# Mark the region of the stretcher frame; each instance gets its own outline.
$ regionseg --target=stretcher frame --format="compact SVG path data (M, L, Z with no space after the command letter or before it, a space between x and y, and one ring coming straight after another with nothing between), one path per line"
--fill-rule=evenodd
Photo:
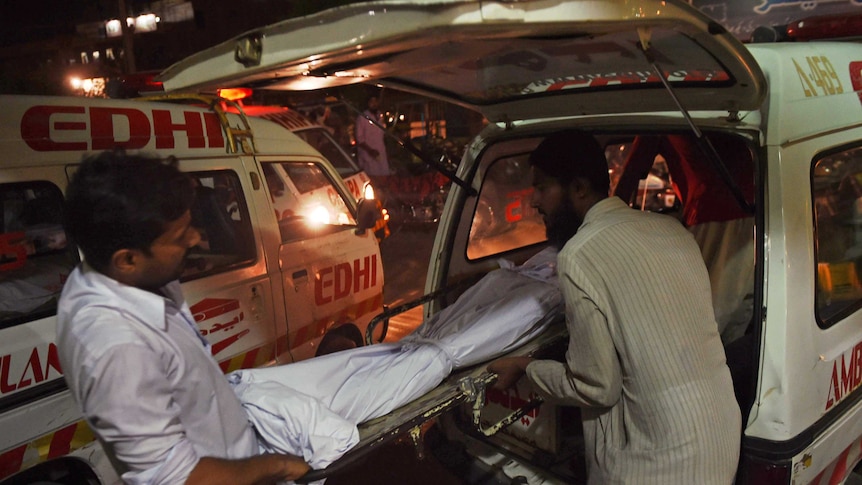
M420 431L423 425L443 414L463 405L473 405L473 422L478 432L490 436L541 404L539 399L531 401L496 424L483 428L480 424L480 416L484 401L484 390L496 380L497 375L486 370L487 362L454 371L436 387L425 395L406 404L385 415L359 424L358 429L360 437L360 442L344 455L324 469L312 470L294 482L305 484L325 479L337 473L345 471L382 446L406 434L410 435L417 450L421 453ZM544 323L548 323L548 329L516 349L502 356L528 356L545 355L549 350L567 342L568 336L562 312L554 312L543 316Z

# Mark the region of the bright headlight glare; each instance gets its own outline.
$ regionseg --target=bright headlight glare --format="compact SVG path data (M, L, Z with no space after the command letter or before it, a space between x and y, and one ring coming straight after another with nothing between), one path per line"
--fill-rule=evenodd
M366 183L363 190L364 194L363 194L365 199L375 199L375 195L374 190L371 184L370 183Z
M321 225L330 224L331 219L328 210L324 207L320 205L316 205L309 210L307 218L310 223L316 225Z

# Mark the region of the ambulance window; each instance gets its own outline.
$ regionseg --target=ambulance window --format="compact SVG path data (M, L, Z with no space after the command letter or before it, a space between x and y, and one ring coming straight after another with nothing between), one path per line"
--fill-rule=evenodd
M489 168L482 185L473 217L467 249L467 258L473 260L546 241L544 225L540 214L530 205L533 191L531 172L527 161L528 153L496 160Z
M335 167L337 171L342 177L347 177L356 173L360 170L350 157L336 142L330 133L324 128L313 128L294 132L294 133L316 149Z
M30 182L24 183L0 184L0 328L7 327L56 314L56 306L63 284L72 270L79 261L77 250L68 240L62 224L63 198L60 189L48 182Z
M322 167L318 163L302 162L263 163L263 172L269 189L274 211L279 223L279 227L283 242L297 241L354 227L356 223L353 215L343 196L338 190Z
M862 260L862 148L855 147L822 157L814 163L812 173L812 195L814 212L817 273L816 311L818 322L822 327L829 327L862 307L862 284L859 279Z
M186 267L181 279L185 281L229 270L253 262L255 255L253 233L248 210L239 180L235 172L227 170L219 171L197 172L190 173L196 183L195 201L192 207L192 223L201 233L201 242L191 250Z

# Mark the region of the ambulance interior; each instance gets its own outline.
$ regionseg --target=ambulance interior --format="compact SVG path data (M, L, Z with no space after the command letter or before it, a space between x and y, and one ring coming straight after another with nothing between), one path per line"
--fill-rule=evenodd
M752 365L758 351L756 347L755 288L757 235L755 227L757 152L752 142L743 136L705 133L705 140L697 140L690 131L667 133L594 133L606 149L612 193L624 199L634 208L664 213L686 225L700 246L710 275L718 330L725 345L737 396L744 415L751 406L755 378ZM542 218L530 204L532 189L528 157L542 137L528 137L501 141L482 150L474 180L482 180L475 196L460 190L448 204L455 203L462 213L459 224L450 234L451 256L443 288L421 300L446 309L487 272L497 268L501 257L520 264L546 247ZM468 434L497 434L505 452L525 455L535 460L535 450L528 450L506 435L518 436L522 433L507 424L542 412L539 401L501 396L488 386L495 377L486 372L487 361L457 369L432 391L384 415L359 424L361 443L325 470L316 470L302 480L311 482L353 463L368 449L438 417L451 421ZM550 467L568 479L582 478L581 457L579 414L576 408L556 408L559 437L542 452ZM531 355L562 360L567 341L562 311L558 308L542 317L549 322L546 330L537 337L524 338L508 355ZM509 325L507 318L500 314L499 325ZM705 154L711 144L717 159Z
M23 183L0 184L0 328L16 325L21 322L53 314L64 282L78 261L75 246L69 242L62 226L63 198L58 188L49 182L36 181Z

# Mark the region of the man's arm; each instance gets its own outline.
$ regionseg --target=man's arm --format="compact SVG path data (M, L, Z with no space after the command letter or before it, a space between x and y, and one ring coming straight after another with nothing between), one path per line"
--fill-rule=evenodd
M272 484L282 481L291 481L301 477L310 469L309 465L299 457L288 455L264 454L240 460L228 460L209 457L201 458L186 480L186 485L257 485Z
M585 286L589 286L586 281L575 282L570 274L562 274L560 280L566 306L566 316L569 333L569 342L565 363L541 360L529 364L527 373L539 393L569 404L585 407L606 407L614 405L620 398L622 387L622 370L606 316L608 312L601 309Z

